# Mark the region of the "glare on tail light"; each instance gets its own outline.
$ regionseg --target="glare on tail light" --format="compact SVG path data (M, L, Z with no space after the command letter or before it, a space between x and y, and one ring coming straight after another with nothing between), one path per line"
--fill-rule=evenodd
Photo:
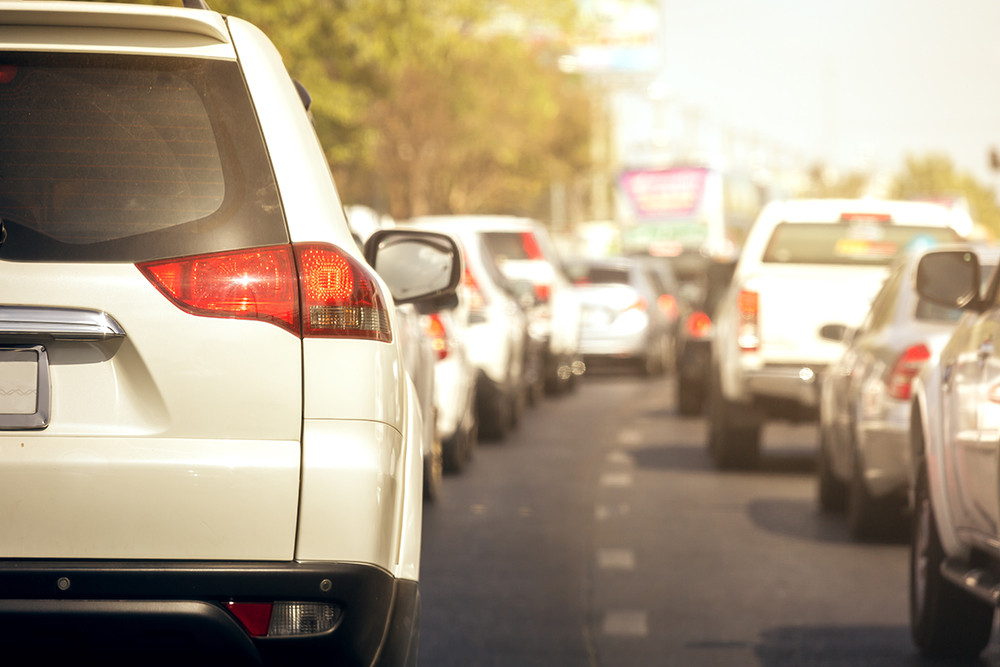
M657 306L660 312L672 320L674 320L678 317L679 311L675 297L669 294L663 294L658 297L657 302Z
M270 322L295 334L299 334L298 299L298 278L290 246L275 246L250 250L218 253L138 264L139 270L169 299L182 310L196 315L240 319L258 319Z
M265 320L301 337L333 337L370 339L390 343L392 339L386 302L371 271L349 255L328 244L310 243L217 253L141 263L136 266L156 288L182 310L197 315L211 317Z
M886 380L887 391L890 396L900 400L909 400L911 393L912 381L922 368L924 364L930 357L930 350L923 344L918 344L909 347L899 356Z

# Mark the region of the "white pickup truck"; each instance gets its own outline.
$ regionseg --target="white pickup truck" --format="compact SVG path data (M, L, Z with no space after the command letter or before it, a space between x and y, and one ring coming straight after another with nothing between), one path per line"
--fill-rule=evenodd
M819 377L845 349L839 339L861 323L897 252L912 243L954 242L960 238L950 226L953 214L938 205L920 202L828 199L773 202L763 209L748 234L727 295L721 300L716 311L708 408L709 426L708 449L718 468L749 468L757 464L761 426L769 418L810 421L818 417Z

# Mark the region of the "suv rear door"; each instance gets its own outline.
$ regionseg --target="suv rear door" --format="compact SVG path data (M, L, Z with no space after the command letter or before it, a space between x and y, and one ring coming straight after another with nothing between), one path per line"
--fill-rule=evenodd
M242 75L235 60L131 55L0 52L0 209L5 235L0 253L0 386L0 558L122 558L287 560L293 557L298 502L302 400L301 340L282 321L284 305L266 302L265 292L286 290L295 265L281 266L288 237L274 180ZM196 295L172 293L173 279L182 272L204 290ZM38 390L36 404L24 395Z

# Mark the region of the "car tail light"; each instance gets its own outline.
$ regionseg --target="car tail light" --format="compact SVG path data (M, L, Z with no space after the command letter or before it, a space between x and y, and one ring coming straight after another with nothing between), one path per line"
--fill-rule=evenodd
M337 623L342 613L339 606L320 602L237 602L229 601L225 606L240 622L253 637L285 637L318 634L332 629Z
M14 65L0 65L0 84L7 84L15 79L18 71L18 66Z
M737 335L738 345L742 351L756 351L759 347L758 320L759 306L759 296L757 292L744 289L739 292L737 298L737 307L739 318Z
M301 274L300 279L302 307L302 329L304 337L331 337L362 338L391 342L391 334L386 303L372 274L357 261L330 245L314 243L293 245Z
M658 297L657 304L659 311L672 320L676 320L679 314L679 311L676 299L673 295L667 294L663 294Z
M425 334L431 342L432 347L438 360L443 360L448 356L449 348L448 344L447 331L439 315L437 314L431 314L424 317L422 321L423 329Z
M258 319L268 321L296 335L300 334L297 292L298 284L294 258L290 246L277 246L244 251L219 253L139 264L138 268L162 293L183 310L196 315L240 319Z
M290 246L286 245L149 262L137 265L140 271L168 298L182 310L197 315L211 317L265 320L301 337L329 337L362 338L390 342L391 334L385 300L372 274L358 262L332 245L313 243Z
M540 303L546 303L549 301L551 288L550 285L539 283L534 285L536 300Z
M463 284L469 294L470 310L473 312L481 311L490 304L487 297L481 290L478 284L470 270L466 267L463 279Z
M529 232L522 232L520 235L523 249L527 259L534 260L540 260L545 258L533 233Z
M889 395L897 399L906 400L910 398L913 378L919 373L924 364L931 356L928 348L923 343L909 347L901 354L895 363L886 381L887 391Z
M236 617L252 636L257 637L267 636L270 624L273 603L243 602L230 602L226 604L227 609Z
M634 310L640 312L647 312L648 304L645 298L641 296L638 296L635 301L622 311L624 313Z
M688 318L686 324L687 331L692 338L703 338L710 334L712 323L710 318L706 313L699 311L694 311Z

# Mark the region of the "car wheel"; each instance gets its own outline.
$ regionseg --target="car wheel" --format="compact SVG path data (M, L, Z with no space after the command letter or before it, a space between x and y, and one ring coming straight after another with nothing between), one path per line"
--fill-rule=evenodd
M435 429L435 434L430 453L424 457L424 477L423 481L424 499L431 501L437 499L440 494L442 484L443 462L443 449L442 442Z
M852 536L857 540L864 541L883 539L893 534L901 528L902 510L894 497L879 498L872 495L867 486L860 454L855 450L852 472L846 495L847 525Z
M820 431L816 465L818 482L818 500L820 509L825 512L843 512L847 504L847 486L834 476L829 456L829 446L827 442L828 435L821 427Z
M699 382L679 376L677 384L678 411L683 416L695 416L701 414L705 404L704 388L700 382Z
M751 409L745 406L728 401L723 397L719 383L718 374L714 373L712 388L709 399L708 449L713 462L718 469L750 469L756 467L759 457L760 424L754 424L753 415L747 414Z
M928 487L926 469L921 467L917 480L910 563L910 615L913 640L923 655L938 658L972 659L978 656L989 642L994 614L994 607L955 586L943 576L940 568L945 556L938 534Z
M452 436L442 441L442 451L443 471L450 473L458 473L462 471L467 457L467 446L463 441L464 437L463 428L460 426Z
M511 401L507 392L501 389L491 392L489 400L481 401L478 417L481 436L487 439L497 441L503 440L508 434L511 423Z

